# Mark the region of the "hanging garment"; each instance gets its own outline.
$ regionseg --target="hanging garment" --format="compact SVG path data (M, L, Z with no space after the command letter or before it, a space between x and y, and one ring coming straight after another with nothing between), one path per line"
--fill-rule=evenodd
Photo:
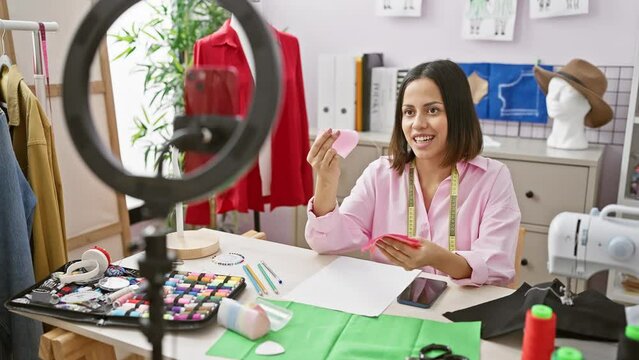
M3 272L0 284L0 360L11 359L17 360L38 358L38 346L40 337L42 333L42 325L38 322L25 317L10 313L4 306L4 302L17 293L24 290L35 283L30 246L31 223L36 202L35 197L18 164L11 145L11 141L5 113L0 110L0 179L2 179L2 189L0 195L0 267Z
M67 262L66 239L64 216L62 187L51 124L35 95L30 90L16 66L10 68L8 75L8 92L6 96L9 120L9 125L13 127L13 147L19 164L34 192L37 200L33 222L33 239L32 243L35 280L40 281Z
M444 313L443 316L455 322L464 321L481 321L481 339L488 339L509 333L524 328L526 311L535 304L544 304L550 306L557 315L557 337L561 337L601 341L618 341L619 337L626 325L626 318L624 306L616 303L595 290L587 290L575 296L573 306L563 305L557 295L563 284L557 278L551 283L538 284L534 288L524 282L517 291L510 295L498 299L457 311Z
M261 178L256 156L255 165L230 188L217 196L217 213L235 210L246 212L250 210L264 211L264 204L270 203L271 210L281 206L294 206L306 204L312 195L313 190L312 169L306 161L306 156L309 150L307 110L304 95L304 88L298 40L294 36L275 30L280 48L283 66L282 73L284 78L282 102L277 123L271 134L272 170L270 196L263 196ZM236 68L238 73L239 102L239 112L241 116L246 116L253 92L254 82L237 34L228 19L223 26L213 34L198 40L194 47L194 66L209 65L227 66ZM185 222L193 224L192 219L209 219L208 203L200 203L200 207L188 206ZM198 165L188 152L185 157L185 172L192 171Z

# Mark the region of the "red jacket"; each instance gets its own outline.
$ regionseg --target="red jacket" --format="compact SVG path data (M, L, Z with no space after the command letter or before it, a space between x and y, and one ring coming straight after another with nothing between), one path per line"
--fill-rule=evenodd
M257 159L250 171L239 179L235 185L217 196L217 212L222 213L233 210L244 212L251 210L263 211L265 203L270 203L271 209L281 206L294 206L306 204L312 195L313 191L312 169L306 161L306 156L309 150L308 123L299 46L298 40L294 36L275 30L280 47L283 69L283 93L279 117L275 128L271 135L272 171L271 194L266 197L262 196L262 187ZM214 65L235 67L238 73L239 111L242 116L246 116L252 96L254 81L239 39L228 19L223 26L213 34L198 40L194 47L194 65ZM203 202L198 206L188 205L186 217L186 222L192 224L208 224L210 217L208 202ZM185 171L189 172L210 157L186 153Z

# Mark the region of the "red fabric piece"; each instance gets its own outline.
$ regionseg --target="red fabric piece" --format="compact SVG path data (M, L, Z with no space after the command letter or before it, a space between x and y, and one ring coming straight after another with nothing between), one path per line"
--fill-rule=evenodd
M234 210L245 212L249 210L263 211L265 203L270 203L270 208L274 209L280 206L294 206L306 204L312 195L313 191L312 169L306 161L306 155L309 151L308 122L299 46L298 40L293 36L274 29L280 48L283 67L282 72L284 76L282 102L276 125L271 135L272 170L271 193L267 198L262 195L262 187L257 157L252 168L236 182L233 186L217 196L217 213L223 213ZM239 102L239 112L241 116L246 116L252 97L254 83L250 69L236 32L230 25L230 19L223 26L213 34L198 40L194 47L194 66L211 65L235 67L238 74ZM194 224L209 224L210 212L208 201L187 206L185 223ZM193 154L187 152L185 160L185 172L192 171L196 164L205 162L211 157L205 156L198 158ZM190 167L186 168L187 161Z
M375 238L371 238L366 245L362 247L361 251L368 251L373 252L376 245L378 241L382 240L384 238L389 238L401 242L414 248L419 248L421 245L421 241L417 239L409 237L410 236L399 234L385 234Z

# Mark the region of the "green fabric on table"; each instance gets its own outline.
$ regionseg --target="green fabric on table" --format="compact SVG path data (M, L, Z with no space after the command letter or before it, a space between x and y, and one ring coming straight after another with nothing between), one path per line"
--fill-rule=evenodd
M255 354L255 348L264 341L271 340L279 343L286 349L283 354L268 357L279 359L402 359L408 356L417 356L423 346L433 343L445 344L451 347L454 353L467 356L472 360L478 360L480 352L480 322L468 322L446 323L398 316L382 315L376 318L355 315L293 302L271 301L276 304L291 309L294 314L290 322L278 332L271 332L256 341L252 341L232 331L226 331L218 341L208 350L207 355L238 359L262 359L266 357Z

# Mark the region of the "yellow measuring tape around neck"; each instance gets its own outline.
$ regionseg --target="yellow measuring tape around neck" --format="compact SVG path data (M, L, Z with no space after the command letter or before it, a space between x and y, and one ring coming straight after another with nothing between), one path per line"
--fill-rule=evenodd
M451 175L450 205L449 216L449 251L456 251L456 216L459 180L459 175L456 166L452 166ZM416 232L415 215L415 195L414 174L415 168L414 161L411 161L409 168L408 208L407 231L409 237L415 237Z

